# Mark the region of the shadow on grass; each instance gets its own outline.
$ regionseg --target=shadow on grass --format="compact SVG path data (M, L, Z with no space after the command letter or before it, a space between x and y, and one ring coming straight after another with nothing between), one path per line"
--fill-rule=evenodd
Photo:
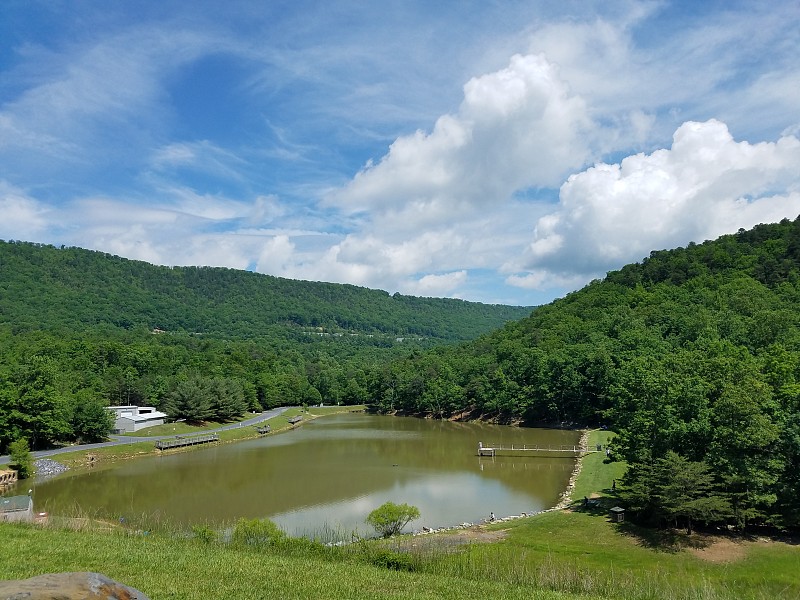
M611 516L610 509L621 504L616 491L611 489L605 489L593 497L575 501L570 507L571 511L605 519L618 534L634 539L638 545L655 551L674 554L686 549L703 550L721 539L727 539L736 542L769 540L795 546L800 545L800 532L793 530L783 530L767 526L751 526L745 531L727 529L723 527L705 526L701 523L696 523L693 534L687 534L685 530L679 529L640 525L630 520L630 516L626 514L626 520L620 523L615 523Z
M695 538L677 530L667 529L659 529L644 527L631 522L624 522L617 525L617 530L622 534L636 539L641 546L654 550L674 554L688 548L694 548L698 549L706 547L710 542L701 538Z
M602 490L591 498L586 497L581 500L577 500L573 502L570 508L575 512L579 512L595 516L600 516L609 517L609 512L612 507L619 505L619 500L616 492L609 488Z
M601 491L596 497L579 500L572 505L571 510L594 517L603 518L612 525L619 534L635 539L639 545L657 551L669 553L676 553L686 548L702 548L709 544L708 540L695 536L688 535L680 530L670 529L660 529L642 526L628 520L618 523L614 522L610 512L611 508L621 505L616 490L608 488Z

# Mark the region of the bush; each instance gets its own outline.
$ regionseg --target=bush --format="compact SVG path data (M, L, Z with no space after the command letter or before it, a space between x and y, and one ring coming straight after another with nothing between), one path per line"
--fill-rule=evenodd
M415 570L414 564L411 556L407 554L403 554L384 549L376 549L367 554L367 561L371 564L375 566L391 570L402 571L408 571L410 572Z
M233 531L231 540L233 544L247 546L264 546L281 539L287 536L274 522L268 519L254 519L250 520L242 518L236 524Z
M195 525L191 527L195 538L203 543L208 544L215 543L218 539L218 535L216 531L207 525Z
M35 475L35 468L33 462L33 457L31 453L26 439L22 438L9 444L10 467L18 472L18 479L24 479Z
M397 505L391 502L387 502L378 508L372 511L366 519L366 523L370 525L375 529L377 533L383 537L389 537L398 533L410 522L420 517L420 513L417 507L406 504Z

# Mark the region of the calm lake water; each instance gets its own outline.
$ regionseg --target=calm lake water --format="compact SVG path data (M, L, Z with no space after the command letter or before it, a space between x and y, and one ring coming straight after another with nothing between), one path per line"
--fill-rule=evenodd
M417 505L422 515L411 527L441 527L482 520L493 511L498 517L545 509L556 504L570 477L575 459L537 456L477 457L477 444L554 445L578 443L579 433L570 431L514 428L476 423L456 423L400 417L347 414L317 419L291 431L245 442L127 462L77 475L67 475L35 484L35 509L61 515L79 512L114 518L165 520L181 524L207 523L215 527L241 518L271 518L291 535L316 534L326 529L367 532L364 520L370 511L387 501Z

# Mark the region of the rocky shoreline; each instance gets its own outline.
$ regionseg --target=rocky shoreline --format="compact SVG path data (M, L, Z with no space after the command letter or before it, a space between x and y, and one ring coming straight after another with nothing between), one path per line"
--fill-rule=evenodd
M559 502L552 510L560 510L568 507L572 502L572 494L574 490L576 482L582 469L583 457L588 450L588 441L590 430L584 430L579 441L579 447L582 453L578 458L565 490L562 494Z
M36 470L36 479L42 479L52 477L63 473L67 471L68 467L52 459L42 458L34 461L34 466Z
M571 505L572 501L572 494L581 471L583 454L577 458L575 467L572 472L565 491L561 495L559 501L554 507L529 513L525 512L518 515L513 515L495 519L494 521L484 520L478 523L464 523L454 526L438 528L423 527L420 531L413 531L413 535L426 535L436 533L466 529L491 523L499 523L565 509ZM588 452L588 441L590 430L583 430L579 442L579 446L582 452Z

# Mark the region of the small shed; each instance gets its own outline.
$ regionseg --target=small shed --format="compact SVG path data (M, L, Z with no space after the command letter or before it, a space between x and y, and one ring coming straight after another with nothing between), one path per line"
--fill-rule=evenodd
M24 521L29 522L34 520L32 496L28 495L22 495L20 496L0 497L0 522Z
M164 424L167 415L157 410L153 407L141 406L116 406L107 408L115 415L115 433L130 433L135 432L147 427Z
M620 523L624 521L625 509L618 506L616 506L610 509L610 517L612 522Z

